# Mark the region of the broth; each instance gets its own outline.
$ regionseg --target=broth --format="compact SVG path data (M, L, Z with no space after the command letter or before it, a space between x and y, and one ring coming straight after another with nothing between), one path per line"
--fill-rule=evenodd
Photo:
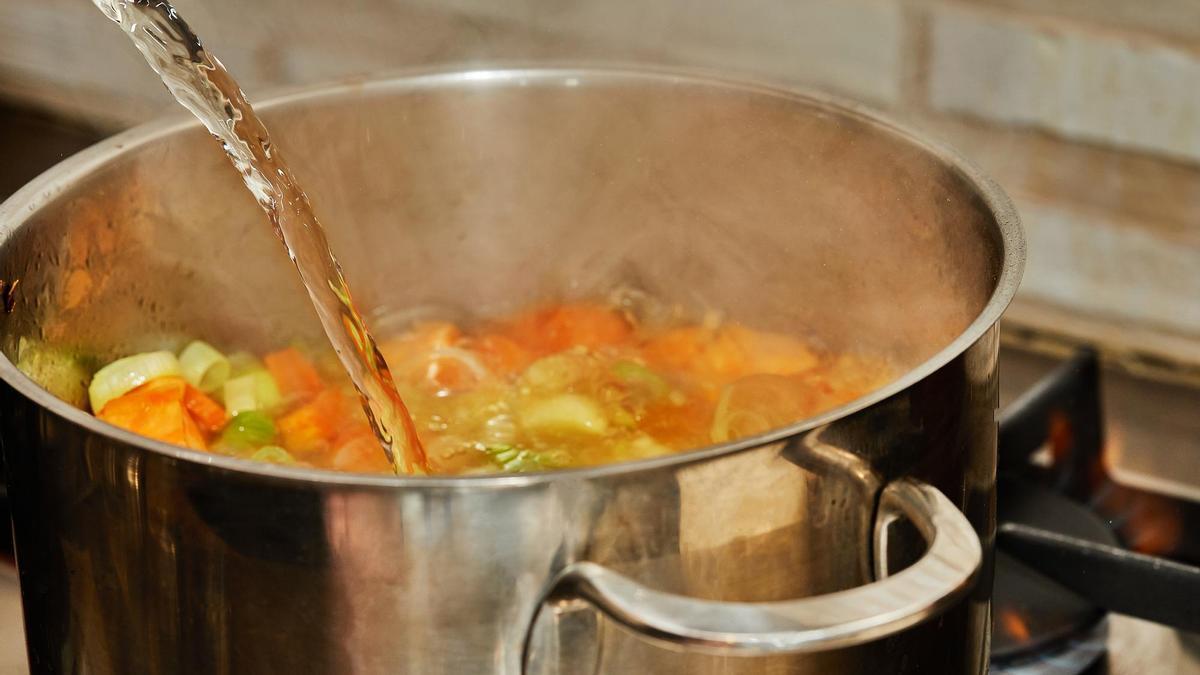
M799 339L709 317L699 321L679 320L677 312L645 311L619 300L549 304L464 326L445 321L421 321L379 343L427 450L431 472L441 474L538 471L642 459L732 440L783 426L849 401L883 384L891 374L883 363L863 357L821 353ZM342 368L329 353L290 346L260 357L239 352L229 355L197 341L180 351L133 355L97 370L87 390L92 412L109 423L171 443L232 456L343 471L391 472Z

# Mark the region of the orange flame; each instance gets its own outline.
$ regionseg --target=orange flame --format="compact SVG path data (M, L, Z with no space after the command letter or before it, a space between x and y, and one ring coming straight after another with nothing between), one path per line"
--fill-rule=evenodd
M998 619L1002 629L1014 639L1019 642L1025 642L1029 641L1031 635L1028 625L1018 612L1011 610L1002 610L999 614Z

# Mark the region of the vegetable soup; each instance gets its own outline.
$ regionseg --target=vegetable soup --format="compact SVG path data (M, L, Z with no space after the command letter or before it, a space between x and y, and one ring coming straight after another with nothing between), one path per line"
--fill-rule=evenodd
M593 465L658 456L756 434L803 419L857 397L886 382L890 371L882 363L860 357L824 354L799 339L709 317L702 321L645 320L618 302L581 302L534 307L510 316L469 325L440 321L417 322L380 345L417 427L435 474L521 472ZM339 363L327 354L292 346L261 355L230 353L196 340L178 352L160 351L132 355L105 365L92 374L86 397L92 413L106 422L152 438L204 451L264 461L348 471L390 473L390 466Z

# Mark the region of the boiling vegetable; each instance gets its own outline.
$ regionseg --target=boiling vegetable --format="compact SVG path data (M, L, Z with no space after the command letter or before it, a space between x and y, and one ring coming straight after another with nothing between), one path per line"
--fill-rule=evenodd
M228 378L231 371L231 364L226 357L210 345L201 341L194 341L186 346L179 355L179 362L183 377L191 384L204 392L211 392L221 387Z
M102 368L94 374L88 391L91 406L94 411L100 411L111 401L122 396L141 385L154 379L180 375L181 371L177 357L169 351L158 351L130 356L113 362Z
M713 320L692 324L661 322L641 326L627 308L597 302L544 306L468 328L437 320L418 323L380 345L437 472L448 474L539 471L647 458L769 431L845 402L883 383L887 369L852 356L823 357L795 338ZM359 472L386 472L391 469L354 393L332 357L293 346L257 357L237 350L225 356L220 348L197 339L178 353L154 352L121 358L96 372L87 395L98 417L134 432L187 447L258 461Z

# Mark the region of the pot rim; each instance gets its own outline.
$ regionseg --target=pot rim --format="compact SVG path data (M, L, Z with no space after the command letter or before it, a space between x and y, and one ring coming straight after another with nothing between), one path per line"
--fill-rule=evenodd
M130 446L178 460L274 479L369 488L479 489L521 488L566 479L589 479L690 464L784 440L863 410L904 390L936 371L970 347L997 323L1018 289L1025 262L1026 248L1019 217L1008 195L973 163L946 144L928 138L862 104L833 95L692 68L685 69L639 65L494 65L482 67L456 66L412 69L388 74L285 89L254 104L262 112L294 104L357 95L380 95L481 82L503 85L534 83L574 87L586 82L625 81L708 86L800 102L875 126L933 155L972 187L993 215L999 229L1001 264L992 294L976 318L958 336L931 357L883 387L819 415L751 437L654 458L594 466L525 474L490 474L463 476L396 476L344 472L269 464L189 449L150 439L111 425L53 396L18 370L6 356L0 352L0 379L42 408L92 433L100 434ZM139 125L102 141L56 164L0 203L0 244L13 235L33 214L79 180L118 157L167 136L201 127L199 122L184 112Z

